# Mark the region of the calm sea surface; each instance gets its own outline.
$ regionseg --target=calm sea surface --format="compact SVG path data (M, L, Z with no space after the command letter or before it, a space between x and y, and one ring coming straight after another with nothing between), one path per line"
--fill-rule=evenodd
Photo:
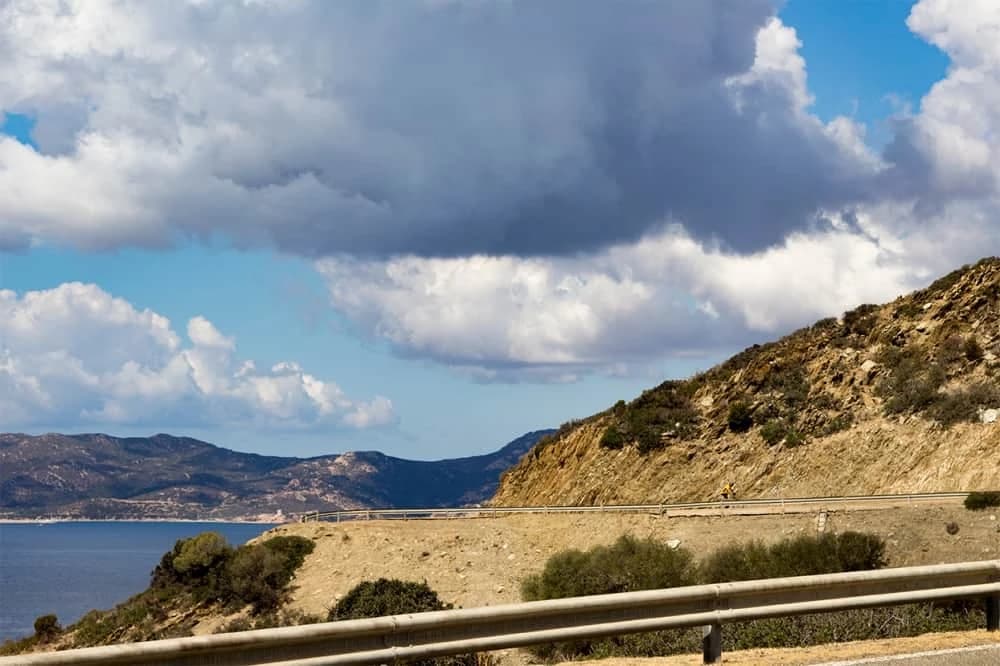
M34 618L53 612L64 626L73 622L91 609L107 609L148 587L150 574L164 553L172 548L176 540L210 530L220 532L234 545L240 545L273 526L268 524L117 522L88 522L0 524L0 641L32 634Z

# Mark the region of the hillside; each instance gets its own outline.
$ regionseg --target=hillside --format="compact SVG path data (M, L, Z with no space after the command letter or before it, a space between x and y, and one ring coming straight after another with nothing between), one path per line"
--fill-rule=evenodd
M547 431L528 433L491 454L433 462L404 460L373 452L357 452L308 458L265 456L236 452L198 440L161 434L147 438L119 438L101 434L68 435L52 434L42 435L0 434L0 518L32 518L42 516L131 519L140 518L231 519L347 508L418 506L423 507L460 506L484 501L494 493L501 472L511 466Z
M504 476L493 502L499 505L650 502L713 499L725 482L735 481L742 497L806 496L1000 488L1000 427L996 422L1000 401L1000 259L990 258L950 273L928 287L881 306L863 305L839 317L822 320L770 344L755 345L714 368L686 380L664 382L628 403L622 401L604 412L564 426L541 442Z

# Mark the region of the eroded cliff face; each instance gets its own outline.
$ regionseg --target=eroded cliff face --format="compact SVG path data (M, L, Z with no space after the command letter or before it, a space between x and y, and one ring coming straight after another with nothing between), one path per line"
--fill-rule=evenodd
M882 306L864 305L837 319L824 320L773 343L752 347L722 364L688 380L668 382L546 438L505 474L493 502L499 505L586 504L706 500L715 497L724 482L736 482L741 497L780 497L1000 488L1000 422L996 421L1000 398L1000 259L987 259L943 277L929 287Z

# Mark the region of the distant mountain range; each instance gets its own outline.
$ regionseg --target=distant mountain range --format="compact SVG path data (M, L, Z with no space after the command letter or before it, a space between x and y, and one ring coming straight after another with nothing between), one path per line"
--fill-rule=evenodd
M308 458L266 456L229 450L195 439L161 434L146 438L120 438L102 434L62 435L0 434L0 519L55 517L101 519L233 519L349 508L436 507L464 506L488 500L496 490L500 476L550 430L527 433L492 454L436 461L411 461L374 452L353 452Z

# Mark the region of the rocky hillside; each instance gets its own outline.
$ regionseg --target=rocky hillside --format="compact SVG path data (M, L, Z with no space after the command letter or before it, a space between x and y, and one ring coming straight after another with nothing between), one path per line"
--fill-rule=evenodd
M923 289L884 305L863 305L837 318L825 319L773 343L753 346L721 364L687 380L669 381L583 421L566 424L555 434L545 438L503 477L494 502L500 505L537 504L582 504L713 499L725 482L735 482L742 497L777 497L1000 488L1000 382L1000 259L990 258L957 270Z
M43 516L90 518L272 518L279 511L287 515L308 511L344 508L460 506L484 501L495 492L500 474L515 463L547 430L524 435L489 455L429 462L399 459L376 452L356 452L305 459L255 455L228 450L195 439L162 435L146 438L120 438L99 434L73 435L48 434L44 435L0 434L0 518L32 518Z

